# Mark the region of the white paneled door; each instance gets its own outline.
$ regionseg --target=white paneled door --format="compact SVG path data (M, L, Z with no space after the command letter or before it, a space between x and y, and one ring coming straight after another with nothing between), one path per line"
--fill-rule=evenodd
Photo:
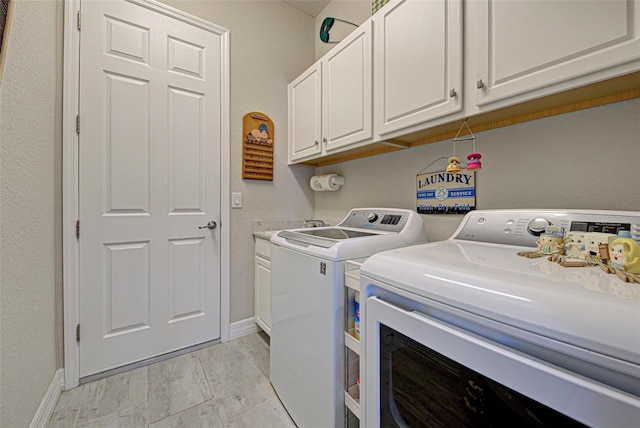
M79 265L80 377L117 367L220 337L220 230L200 227L220 220L221 70L222 47L221 35L135 3L122 1L81 1L80 63L79 214L80 222Z

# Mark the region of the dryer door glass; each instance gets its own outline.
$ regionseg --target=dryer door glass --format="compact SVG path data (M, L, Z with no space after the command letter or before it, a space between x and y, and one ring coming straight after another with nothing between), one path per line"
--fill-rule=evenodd
M563 427L581 427L585 426L572 419L490 379L440 354L385 325L380 323L380 426L389 427L538 427L546 426Z

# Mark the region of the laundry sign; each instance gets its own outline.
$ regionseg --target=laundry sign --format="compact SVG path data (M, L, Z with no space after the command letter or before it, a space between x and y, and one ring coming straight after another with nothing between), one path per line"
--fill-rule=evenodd
M418 174L416 177L416 200L417 212L421 214L465 214L476 208L475 173L462 171L455 173L443 171L441 172L433 172Z

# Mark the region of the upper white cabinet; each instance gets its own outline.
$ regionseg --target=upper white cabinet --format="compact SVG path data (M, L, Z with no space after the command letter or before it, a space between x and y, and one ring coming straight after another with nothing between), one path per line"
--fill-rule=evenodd
M595 105L636 96L640 71L640 0L584 0L580 1L514 0L392 0L341 42L311 68L289 85L289 163L326 164L450 138L462 118L472 118L472 126L486 129L580 108L585 104Z
M637 70L640 57L640 3L633 0L565 1L547 1L479 0L468 4L476 10L470 14L477 45L475 74L473 83L476 88L475 104L480 107L497 108L611 78Z
M371 20L368 20L322 58L322 76L323 88L322 92L323 132L323 150L328 153L359 143L370 141L372 137L372 50Z
M322 86L321 67L321 62L317 62L292 82L288 86L288 127L289 163L302 159L308 158L321 153L322 126L321 119L321 90Z
M373 133L372 120L372 59L371 22L369 19L337 45L319 61L288 85L289 109L289 164L337 152L371 142Z
M386 5L374 15L374 133L380 139L391 138L399 132L410 132L430 121L462 110L463 82L463 13L461 0L395 0Z

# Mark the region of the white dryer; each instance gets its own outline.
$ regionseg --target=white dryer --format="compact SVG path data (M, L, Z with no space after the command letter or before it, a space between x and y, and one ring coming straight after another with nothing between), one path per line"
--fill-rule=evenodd
M638 427L640 422L640 286L615 275L606 273L599 267L566 267L544 257L530 258L518 256L518 252L535 252L536 241L549 225L583 235L583 254L588 254L590 241L607 234L628 233L640 243L640 212L572 210L489 210L469 212L449 240L378 253L363 263L361 270L361 301L363 306L360 374L364 388L360 391L362 427L442 426L485 426L504 427L559 426Z
M427 242L422 217L412 210L377 208L352 209L338 226L282 231L271 237L271 306L272 326L270 342L271 361L270 372L271 381L280 399L298 427L335 427L344 425L344 337L342 328L344 324L344 268L346 260L362 261L378 252Z

